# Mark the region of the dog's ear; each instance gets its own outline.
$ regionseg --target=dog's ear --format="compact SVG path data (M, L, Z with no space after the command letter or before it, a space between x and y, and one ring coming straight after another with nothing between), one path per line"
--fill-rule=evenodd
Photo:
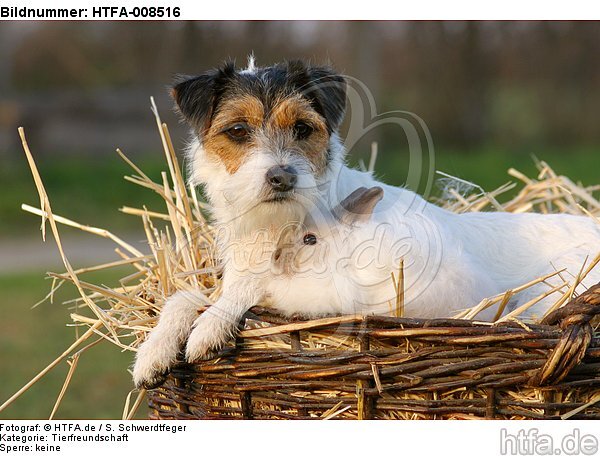
M210 70L198 76L188 76L180 75L176 76L174 83L171 89L171 94L177 106L179 111L185 120L201 134L204 134L209 127L213 115L226 84L235 74L235 67L233 63L227 62L222 68Z
M322 110L322 114L325 118L332 131L336 131L339 127L344 117L346 102L346 82L342 76L329 67L312 67L308 69L309 75L316 90L316 96L320 105Z
M314 107L325 119L330 131L334 131L338 129L343 119L346 102L346 82L342 76L329 67L321 66L309 66L301 60L293 60L287 62L287 69L291 84L297 88L304 96L311 100Z
M370 188L362 187L355 190L335 207L332 210L334 216L339 222L350 225L354 225L358 223L363 223L369 221L377 204L384 197L384 192L381 187L375 186Z

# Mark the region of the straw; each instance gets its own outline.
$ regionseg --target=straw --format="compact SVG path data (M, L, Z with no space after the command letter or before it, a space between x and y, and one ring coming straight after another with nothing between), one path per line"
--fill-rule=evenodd
M161 142L166 166L159 182L154 182L118 148L117 153L136 173L124 179L160 195L163 208L143 208L121 207L121 213L140 218L140 231L145 234L148 247L146 252L134 247L115 234L101 228L88 226L54 214L40 175L26 141L23 129L19 129L24 149L38 192L40 203L38 208L23 203L23 210L41 217L42 239L48 222L65 267L65 273L49 273L54 282L46 299L52 300L57 287L70 282L79 291L79 297L67 303L75 306L70 318L77 328L84 327L85 331L60 355L0 406L0 413L47 373L70 356L68 372L50 416L54 418L72 381L86 342L93 334L99 337L93 344L107 341L122 350L136 351L157 322L163 303L168 296L180 290L200 290L206 298L206 305L214 302L221 293L220 268L216 260L213 228L203 215L208 204L198 199L195 189L186 185L167 127L161 120L155 103L151 98L151 106ZM440 172L448 183L444 198L436 200L437 204L456 213L490 211L556 213L578 214L600 221L600 203L597 198L598 186L586 187L556 173L547 163L539 161L537 178L531 178L514 169L509 169L507 174L517 182L509 182L490 192L475 184ZM568 281L563 270L553 272L491 297L459 313L455 318L476 319L480 312L492 306L497 306L495 323L515 321L524 328L529 327L518 318L541 300L553 296L551 311L561 307L583 287L582 281L600 262L600 254L587 264L582 264L579 274ZM300 346L312 350L356 349L356 340L339 328L362 324L366 317L359 315L344 315L306 321L247 326L239 333L248 347L264 350L275 350L288 347L290 338L302 333ZM90 234L111 240L115 245L115 261L73 269L65 254L58 229L59 225L69 226ZM120 280L120 286L110 287L80 279L82 275L92 271L109 270L116 268L131 268ZM393 315L403 317L405 300L404 264L401 260L397 273L391 274L396 292ZM547 284L548 288L526 303L504 315L506 306L522 292L540 284ZM126 398L122 418L131 419L145 398L143 390L137 395L134 404L130 406L135 391L130 391ZM319 415L329 419L355 413L341 401ZM367 367L380 394L385 394L381 369L373 363ZM367 171L374 171L379 148L373 143ZM389 417L412 417L419 413L389 410ZM398 328L412 335L416 330ZM321 333L309 332L320 327Z

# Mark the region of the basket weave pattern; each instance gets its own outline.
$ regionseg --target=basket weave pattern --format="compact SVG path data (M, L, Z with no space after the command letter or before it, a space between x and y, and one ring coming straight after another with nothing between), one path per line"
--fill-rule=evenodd
M181 363L174 367L164 385L149 393L150 417L156 419L421 419L515 418L519 419L600 418L600 334L594 333L593 324L600 313L600 285L596 285L547 317L540 325L525 325L516 321L494 326L464 320L448 319L423 320L374 316L349 316L307 321L287 321L262 308L252 308L235 345L222 351L218 358L191 364Z

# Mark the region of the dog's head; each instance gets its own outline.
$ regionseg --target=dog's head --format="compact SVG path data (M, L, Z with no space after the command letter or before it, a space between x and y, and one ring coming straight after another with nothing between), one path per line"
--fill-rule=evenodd
M301 61L292 61L267 67L256 68L251 60L247 69L239 70L231 63L197 76L179 78L173 88L172 93L181 114L192 127L194 136L190 150L190 175L194 184L204 184L217 220L228 223L235 217L240 219L247 228L301 219L319 195L318 186L324 182L335 165L342 161L342 149L337 134L345 109L345 80L328 67L311 66Z

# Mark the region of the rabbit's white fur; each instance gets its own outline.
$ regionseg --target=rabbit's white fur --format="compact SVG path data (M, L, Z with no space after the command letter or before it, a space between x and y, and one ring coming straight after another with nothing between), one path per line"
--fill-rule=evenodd
M330 313L382 314L392 312L397 294L390 274L398 274L399 264L403 260L405 316L425 318L451 317L460 310L475 305L484 298L512 289L546 274L563 269L562 277L572 281L587 260L595 257L600 250L600 225L589 217L559 214L555 215L495 213L477 213L455 214L423 201L407 190L378 184L385 189L386 198L378 205L369 220L346 225L329 214L313 212L302 228L285 236L274 276L265 281L268 295L276 307L287 314L300 313L315 316ZM564 281L559 277L554 277L517 295L509 302L508 310L525 303ZM522 314L523 319L539 318L557 299L557 295L550 295ZM600 282L600 270L594 269L583 282L585 287ZM478 314L477 319L489 320L497 313L497 306ZM308 233L316 235L317 241L315 245L304 245L302 238Z

